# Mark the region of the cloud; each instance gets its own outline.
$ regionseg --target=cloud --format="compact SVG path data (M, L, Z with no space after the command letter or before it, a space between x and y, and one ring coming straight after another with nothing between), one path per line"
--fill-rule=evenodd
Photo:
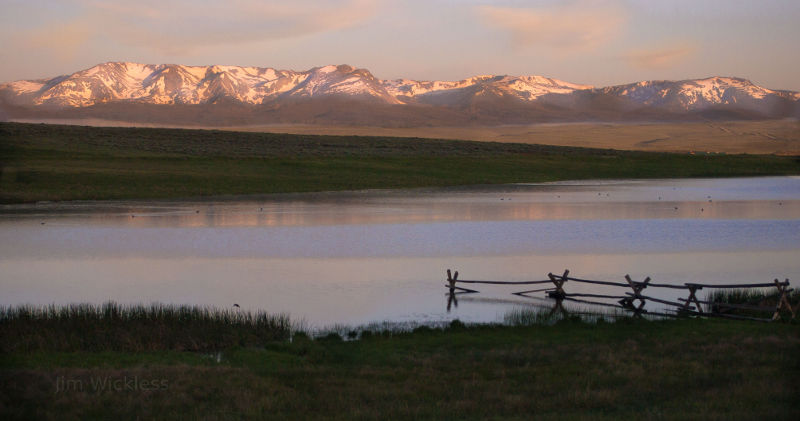
M93 40L105 39L166 54L184 54L201 47L268 41L299 37L350 28L366 22L378 12L381 0L317 0L269 1L247 0L214 1L206 0L139 0L135 2L114 0L71 0L83 12L63 25L84 27ZM29 39L51 38L57 43L68 43L69 39L59 40L59 33L50 26L42 26L30 32Z
M630 52L623 57L629 64L636 68L652 70L655 69L660 69L672 66L684 60L695 53L697 48L687 43L681 43L674 45L652 49L638 50Z
M92 32L86 26L83 22L75 21L70 22L54 24L28 34L26 44L34 48L45 48L52 49L58 57L63 59L70 57L76 53L81 45L82 45L92 36Z
M622 31L628 19L628 12L618 1L594 0L580 0L549 7L523 8L492 6L478 6L476 9L479 16L486 24L510 32L515 47L520 48L535 46L542 46L565 52L579 52L593 49L602 46L617 37Z

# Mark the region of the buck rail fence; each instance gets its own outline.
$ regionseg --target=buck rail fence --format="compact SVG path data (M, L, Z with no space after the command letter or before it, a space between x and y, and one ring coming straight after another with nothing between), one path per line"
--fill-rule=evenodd
M777 279L770 283L730 284L713 284L691 283L675 284L653 283L649 276L642 281L635 281L628 275L624 276L625 283L619 282L582 279L569 276L570 270L565 270L561 276L549 272L548 279L528 281L503 281L458 279L458 271L446 270L447 278L448 297L447 310L450 311L452 304L458 305L456 296L462 294L472 294L480 292L457 284L516 285L534 285L547 286L524 291L512 292L513 295L530 298L537 298L528 294L543 292L555 302L551 312L559 311L567 313L563 306L564 301L619 308L632 312L634 316L640 317L644 314L672 317L678 317L690 315L742 319L761 321L771 321L780 319L783 312L788 312L794 320L800 303L793 308L788 298L791 291L789 278L782 282ZM720 302L699 299L696 292L706 289L720 289L729 290L776 287L777 304L773 306ZM627 289L621 294L568 293L565 289L566 282L600 285ZM672 301L658 298L642 293L648 289L664 288L688 291L687 297ZM736 309L772 313L772 318L754 317L727 313ZM647 302L660 303L668 308L667 312L650 312L644 308ZM606 299L617 300L615 304L591 299ZM703 305L707 307L704 312Z

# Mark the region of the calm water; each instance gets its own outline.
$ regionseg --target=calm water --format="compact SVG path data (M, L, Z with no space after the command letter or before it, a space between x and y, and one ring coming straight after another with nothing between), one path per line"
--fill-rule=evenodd
M548 302L516 297L509 293L532 288L477 286L481 294L460 297L458 307L447 312L444 282L446 268L459 270L462 279L533 280L568 268L575 277L619 281L627 273L637 280L649 276L656 282L746 283L788 278L795 284L800 280L800 176L753 179L609 181L514 185L486 188L289 195L260 200L201 202L125 202L50 204L0 207L0 305L115 301L123 303L160 302L228 307L237 302L243 308L287 313L314 326L369 323L374 321L425 322L459 319L469 321L499 321L512 308ZM587 285L567 284L568 292L624 293ZM680 291L648 290L649 294L664 298L678 298Z

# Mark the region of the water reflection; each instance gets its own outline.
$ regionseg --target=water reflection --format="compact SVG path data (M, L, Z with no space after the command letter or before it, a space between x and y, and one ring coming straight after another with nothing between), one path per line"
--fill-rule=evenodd
M521 290L490 286L475 287L482 293L465 295L445 289L446 302L441 301L446 268L457 268L465 278L519 281L535 279L569 268L574 276L622 282L624 275L666 283L701 281L707 283L765 282L774 278L800 280L800 177L714 180L669 180L502 186L492 188L283 196L263 200L200 202L149 202L79 203L0 207L0 304L91 302L164 302L229 307L236 302L244 309L287 312L314 325L384 321L499 321L510 308L538 303L547 291L534 291L524 296L510 295ZM605 293L604 288L588 285L568 285L573 293ZM678 292L667 291L658 298L678 299ZM579 311L581 305L564 303L565 311Z
M450 290L447 294L448 297L446 310L449 314L451 310L451 308L453 305L457 308L458 307L458 303L455 290L454 289L450 289Z
M329 193L288 195L262 200L202 202L73 202L65 204L51 204L0 206L0 224L36 224L44 220L64 225L83 224L150 228L165 227L268 227L423 223L467 221L559 220L678 219L706 218L727 219L796 219L800 211L800 180L795 177L772 177L756 179L624 181L590 184L558 183L538 185L515 185L490 188L423 190L408 192L376 191L334 194Z

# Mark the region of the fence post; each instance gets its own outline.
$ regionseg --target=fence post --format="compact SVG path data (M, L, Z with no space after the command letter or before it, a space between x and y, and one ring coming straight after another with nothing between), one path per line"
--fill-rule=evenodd
M551 291L547 293L549 297L559 299L565 298L566 294L563 288L564 283L567 281L569 270L565 270L563 274L559 280L559 276L549 273L548 276L551 281L555 286L556 291Z
M689 311L690 304L694 303L697 312L702 314L703 313L701 305L696 295L696 290L702 290L701 286L695 284L691 284L687 283L686 285L690 291L689 296L685 302L683 308L684 311Z
M774 281L775 285L778 290L779 294L778 300L775 312L772 318L774 320L780 319L780 313L781 309L785 307L790 313L793 320L795 317L795 312L790 303L786 294L792 290L789 287L789 281L790 280L786 279L786 285L782 285L777 278Z
M458 276L458 270L451 276L451 270L447 268L447 278L449 290L448 296L447 311L449 313L453 304L457 309L458 304L455 291L456 287L456 283Z
M456 288L456 284L458 276L458 271L455 271L454 275L451 275L451 270L447 268L446 274L447 272L447 279L451 293L453 293L455 288Z
M651 279L649 276L643 282L639 283L633 281L627 273L625 279L633 291L632 297L623 299L619 301L620 304L633 310L635 316L640 316L646 303L645 298L641 296L641 291L646 288ZM638 306L634 306L633 301L637 299L639 300Z

